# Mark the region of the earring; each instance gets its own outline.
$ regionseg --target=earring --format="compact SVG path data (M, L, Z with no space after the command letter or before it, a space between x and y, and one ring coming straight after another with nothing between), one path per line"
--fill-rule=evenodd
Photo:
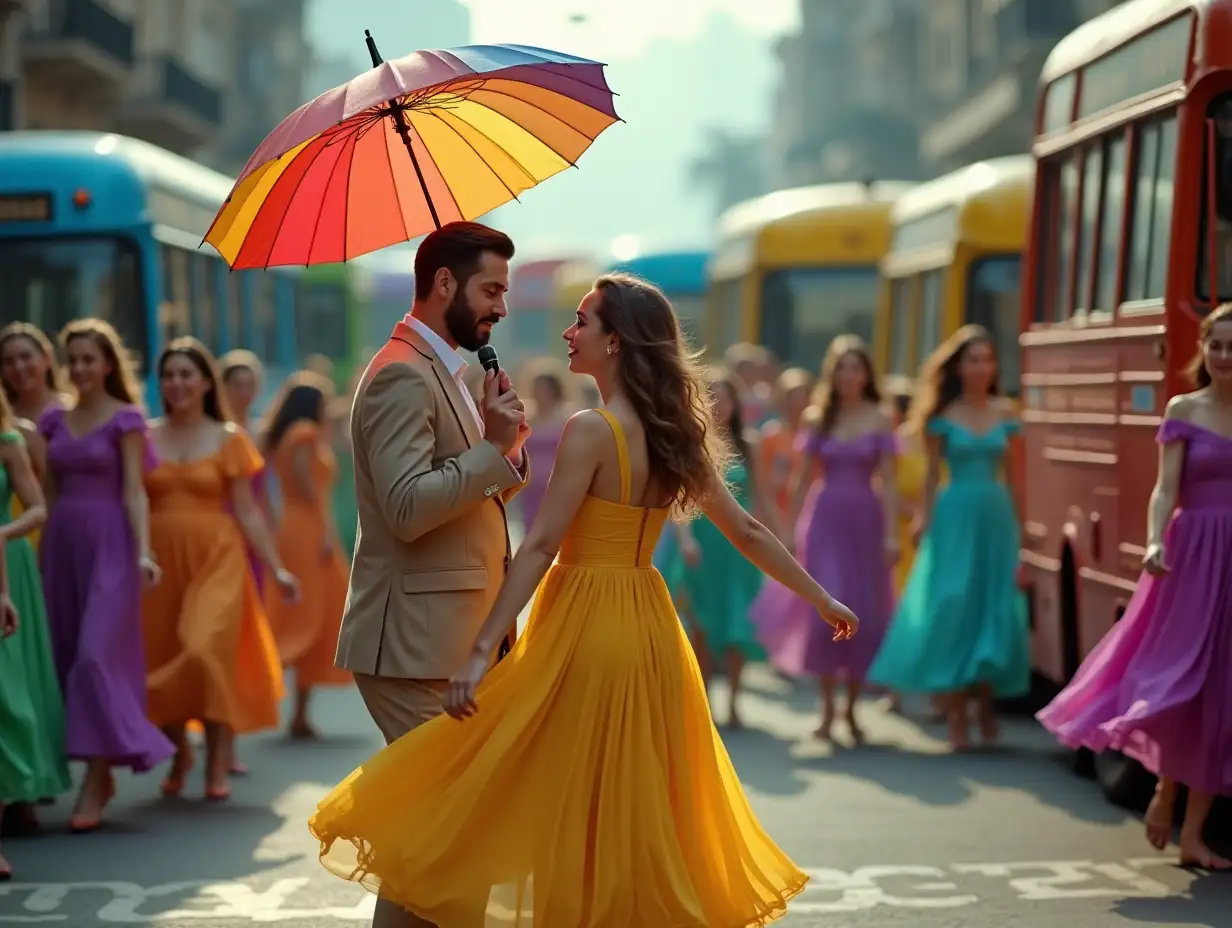
M613 355L615 352L614 346L611 344L609 344L606 349L607 356Z

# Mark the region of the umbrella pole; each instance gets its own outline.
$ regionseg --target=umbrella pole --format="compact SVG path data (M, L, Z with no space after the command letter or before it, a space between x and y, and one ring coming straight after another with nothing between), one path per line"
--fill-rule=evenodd
M397 131L407 150L436 229L441 229L441 224L424 176L413 148L410 129L403 110L396 102L390 102L390 112ZM369 30L365 30L365 41L374 68L384 62Z

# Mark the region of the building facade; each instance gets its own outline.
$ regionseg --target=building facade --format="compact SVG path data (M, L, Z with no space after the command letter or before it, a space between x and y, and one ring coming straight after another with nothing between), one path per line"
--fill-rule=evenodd
M21 128L111 131L140 138L225 171L235 172L273 125L303 102L304 75L311 59L304 41L302 0L0 0L0 130Z

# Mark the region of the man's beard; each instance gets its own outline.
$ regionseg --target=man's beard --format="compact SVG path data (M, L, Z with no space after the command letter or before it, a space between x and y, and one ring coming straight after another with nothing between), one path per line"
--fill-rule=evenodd
M463 349L469 352L474 352L488 343L491 330L481 331L480 326L484 323L496 323L500 318L496 316L489 316L482 319L476 319L475 314L464 292L459 290L446 309L444 316L445 325L452 339Z

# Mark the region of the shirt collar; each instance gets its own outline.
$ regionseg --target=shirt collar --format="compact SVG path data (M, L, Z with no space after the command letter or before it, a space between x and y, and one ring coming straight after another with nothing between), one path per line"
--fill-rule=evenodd
M422 321L408 313L404 319L405 323L421 336L430 346L445 366L451 376L457 379L466 369L469 365L456 350L450 346L435 332Z

